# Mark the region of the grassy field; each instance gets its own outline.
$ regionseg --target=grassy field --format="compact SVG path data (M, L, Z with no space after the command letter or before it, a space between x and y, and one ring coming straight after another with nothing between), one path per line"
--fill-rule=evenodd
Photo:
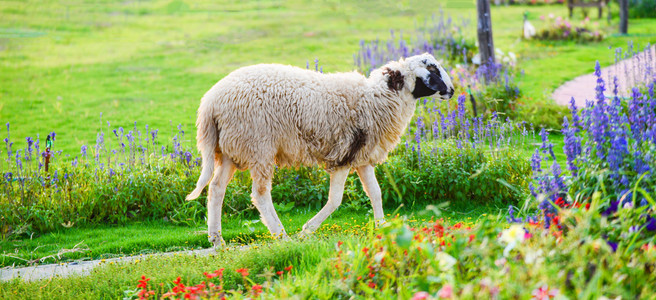
M204 223L193 226L185 226L175 225L165 221L131 223L123 226L102 226L65 229L31 238L8 240L0 240L0 248L9 253L0 254L0 267L15 265L53 263L80 260L97 259L175 251L198 248L207 248L212 246L207 240L207 229ZM228 244L235 245L266 242L270 239L266 228L259 220L259 216L227 216L223 218L223 236ZM337 233L361 234L367 231L368 212L342 208L331 215L317 232L318 237ZM506 207L476 207L461 205L442 209L442 216L447 223L451 224L459 222L473 223L480 217L505 211ZM294 210L279 214L287 231L292 235L300 232L302 225L319 211L304 209L294 209ZM412 209L402 208L396 211L397 214L406 215L419 222L430 218L429 212L417 207ZM386 209L389 218L394 209ZM72 250L66 253L65 249Z
M360 40L388 39L390 29L409 32L439 12L439 3L432 5L417 1L391 2L385 4L369 1L333 1L317 3L308 1L262 1L243 3L196 2L191 5L180 1L83 2L1 1L0 38L0 121L11 124L11 135L15 141L55 131L58 137L55 148L73 156L79 154L81 145L94 145L97 130L106 126L131 128L134 121L141 130L147 125L172 134L179 123L188 132L194 131L195 112L200 98L216 81L240 66L264 62L273 62L303 66L317 58L325 72L348 71L354 69L353 54L357 52ZM519 39L523 11L530 11L533 24L540 26L539 15L551 13L564 16L567 10L560 6L494 8L492 14L496 47L517 53L525 76L519 79L522 91L536 102L548 102L551 91L564 81L592 70L596 58L610 64L614 53L607 46L622 46L632 39L637 46L656 41L650 29L654 22L648 19L632 20L630 37L610 37L604 42L582 46L570 43L553 43L527 42ZM453 9L446 5L445 12L453 16L463 16L471 21L466 36L473 40L475 35L473 9Z

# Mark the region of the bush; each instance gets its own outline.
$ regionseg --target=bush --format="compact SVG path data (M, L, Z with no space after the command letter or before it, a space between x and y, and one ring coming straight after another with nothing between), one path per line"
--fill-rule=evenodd
M656 18L656 2L652 0L629 0L629 14L630 18Z
M165 219L175 223L188 225L203 223L206 215L205 195L194 201L185 201L184 197L199 176L199 158L194 158L187 146L181 143L185 132L179 127L168 148L159 142L156 131L143 135L136 127L127 133L121 128L112 131L114 138L105 140L103 131L99 132L97 143L93 149L83 146L80 159L67 157L61 153L55 153L48 174L43 170L41 157L48 155L40 149L39 140L27 139L27 147L16 152L12 150L13 142L6 137L8 170L0 183L0 227L4 236L47 232L58 228L94 224L123 224L133 221ZM530 170L528 164L512 148L520 144L514 138L523 139L518 124L502 122L495 119L485 123L482 119L469 119L464 116L464 97L461 97L458 110L449 111L448 102L427 104L421 107L415 133L420 136L405 147L392 153L388 162L377 168L377 176L384 192L383 202L388 207L397 207L400 203L425 205L447 200L457 203L468 203L473 199L480 199L481 204L493 203L501 205L516 204L526 191ZM302 167L295 169L279 169L274 174L272 195L279 210L288 210L294 207L307 207L318 209L327 201L329 183L328 174L319 168ZM248 172L238 172L227 188L224 213L231 215L240 214L258 214L250 200L251 182ZM369 209L370 204L356 176L350 176L345 187L344 204L353 209ZM424 121L431 122L433 129L425 129ZM440 107L448 111L442 117Z
M539 30L533 38L540 40L556 40L575 41L579 43L598 42L604 39L603 33L599 30L591 26L589 18L586 17L578 26L567 20L563 20L561 16L555 17L552 13L547 17L541 16L542 19L547 21L547 27Z

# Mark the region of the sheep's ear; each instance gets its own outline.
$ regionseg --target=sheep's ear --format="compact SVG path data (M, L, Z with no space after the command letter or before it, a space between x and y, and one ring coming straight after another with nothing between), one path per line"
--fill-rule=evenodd
M385 68L383 72L384 75L386 75L388 88L393 91L400 91L403 87L405 83L404 77L399 70L393 70L389 68Z

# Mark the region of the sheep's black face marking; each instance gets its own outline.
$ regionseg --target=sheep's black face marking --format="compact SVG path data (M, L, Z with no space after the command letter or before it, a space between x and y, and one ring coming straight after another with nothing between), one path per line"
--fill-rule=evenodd
M357 153L365 144L367 139L367 135L362 129L356 128L353 133L353 137L347 153L341 160L337 162L337 166L345 166L349 164L354 160Z
M418 77L416 79L415 88L412 93L414 98L419 98L429 96L439 92L440 95L453 94L453 89L447 87L441 77L441 71L434 65L430 65L425 68L429 71L429 75L424 78Z
M391 69L387 68L383 71L383 74L387 74L389 77L387 83L389 89L394 91L398 91L402 89L404 85L404 78L400 71L396 70L397 71L392 71Z

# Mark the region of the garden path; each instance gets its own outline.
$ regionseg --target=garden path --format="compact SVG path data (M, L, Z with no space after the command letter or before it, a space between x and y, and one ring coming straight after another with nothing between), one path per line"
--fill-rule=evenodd
M211 255L216 253L214 248L190 250L142 255L138 255L125 257L98 260L84 261L78 261L66 263L50 264L16 268L8 267L0 269L0 281L8 281L16 278L20 278L25 281L31 281L51 278L56 276L65 277L76 275L87 275L95 268L104 264L115 263L126 263L156 256L186 255L203 256ZM249 246L236 246L225 250L243 250Z
M612 95L613 85L613 77L617 75L619 84L619 94L623 97L629 97L630 93L629 88L635 86L636 83L645 82L644 78L636 78L639 77L644 77L647 73L648 64L651 64L652 75L656 67L656 45L650 49L651 58L647 51L641 52L630 59L626 59L607 67L602 68L602 77L606 84L606 96ZM574 97L577 107L584 107L586 100L595 100L596 77L593 72L578 77L565 83L554 91L552 95L553 99L559 104L569 106L571 98Z

